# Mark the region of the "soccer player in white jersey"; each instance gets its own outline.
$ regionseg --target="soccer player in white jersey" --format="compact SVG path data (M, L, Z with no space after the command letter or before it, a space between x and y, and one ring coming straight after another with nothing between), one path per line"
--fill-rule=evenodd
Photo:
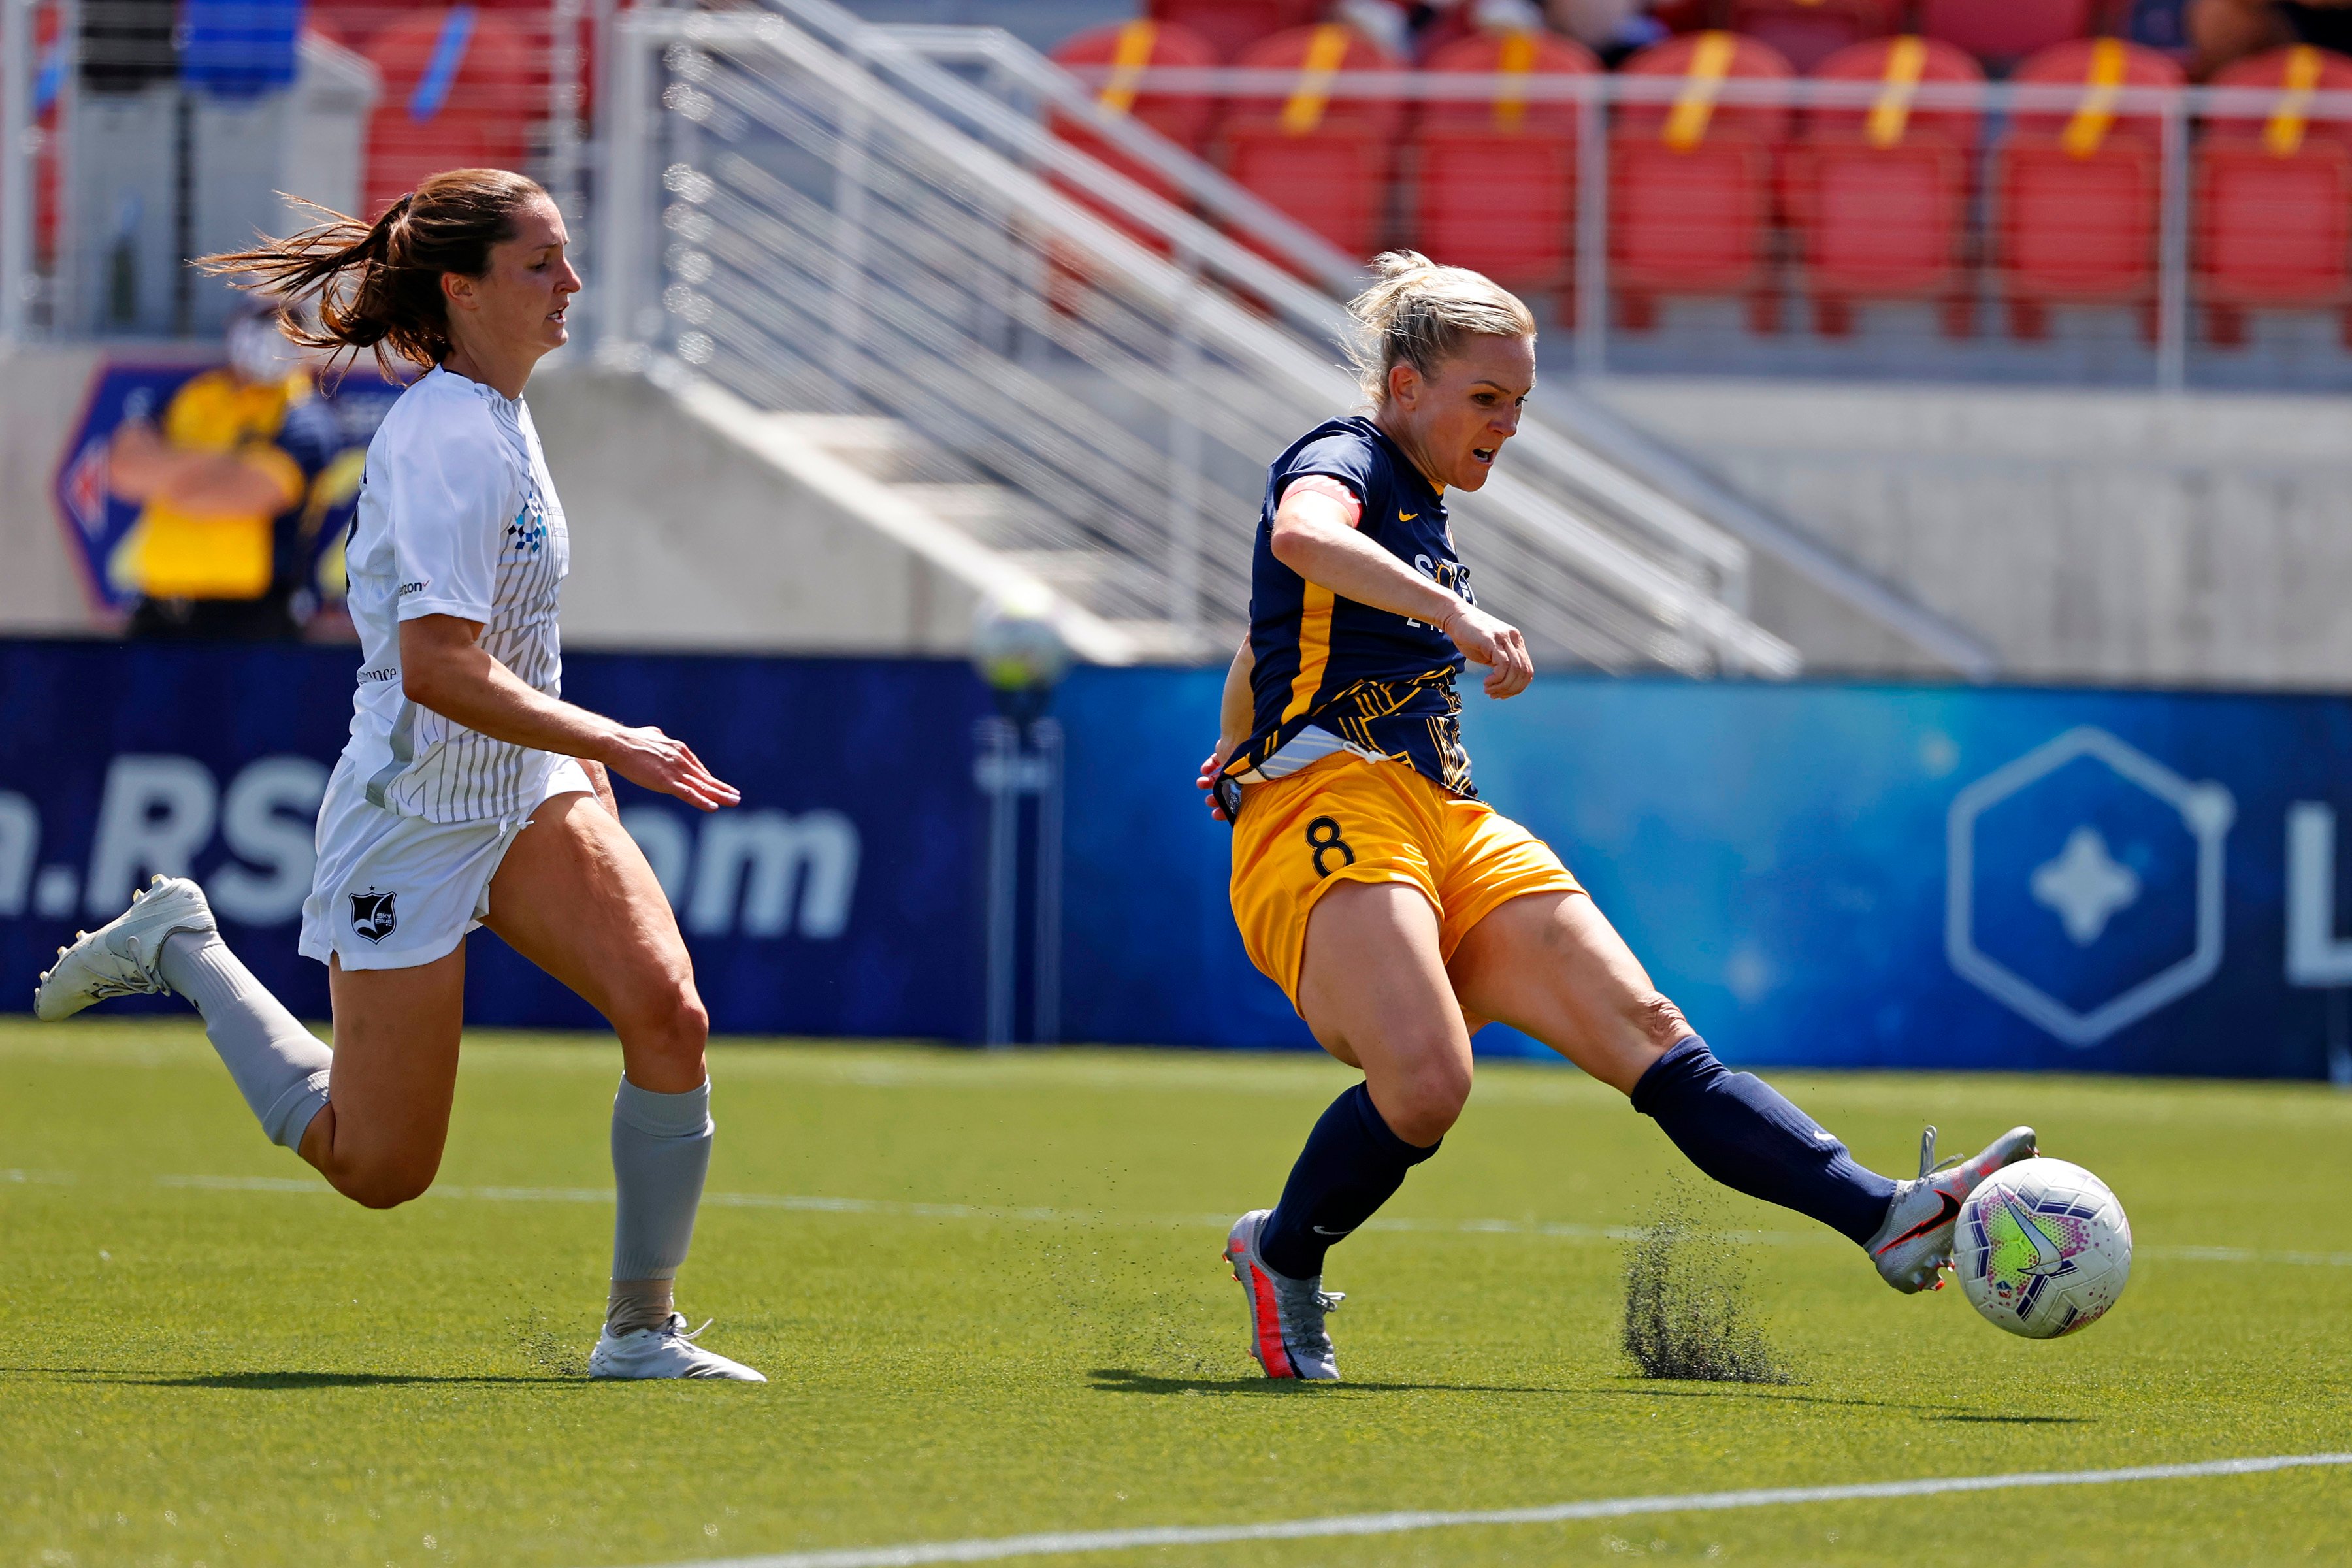
M458 170L433 176L370 225L345 217L208 264L255 287L320 299L315 330L281 317L288 333L315 348L388 353L424 367L373 437L348 556L350 608L362 642L349 742L330 780L318 824L315 884L303 910L300 951L329 965L334 1048L323 1047L229 952L194 882L158 877L122 916L63 949L35 994L37 1016L60 1019L110 995L171 991L189 999L268 1137L296 1151L345 1196L379 1209L422 1195L437 1173L451 1110L462 1020L465 936L482 924L593 1004L617 1031L624 1062L610 1131L619 1212L605 1324L589 1363L593 1377L765 1379L697 1343L672 1305L672 1283L688 1250L713 1141L704 1055L708 1021L671 910L645 858L618 823L607 771L710 812L740 799L682 742L653 728L633 728L562 701L557 609L570 553L566 524L522 393L535 363L567 340L566 309L579 289L560 212L539 184L502 170Z

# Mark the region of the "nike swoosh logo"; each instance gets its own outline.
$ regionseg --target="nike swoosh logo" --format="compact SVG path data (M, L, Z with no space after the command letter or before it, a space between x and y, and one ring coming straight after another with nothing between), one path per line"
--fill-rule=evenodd
M1351 1234L1353 1226L1348 1229L1334 1230L1320 1226L1310 1225L1310 1229L1317 1235L1336 1238L1344 1237Z
M1892 1240L1879 1249L1881 1254L1908 1241L1921 1237L1954 1221L1959 1212L1960 1201L1948 1193L1939 1192L1940 1208L1937 1215L1922 1222Z
M1417 520L1420 514L1416 513L1400 514L1399 522L1408 522Z
M2036 1263L2024 1271L2030 1274L2043 1275L2053 1273L2065 1265L2063 1252L2032 1220L2031 1213L2011 1198L2005 1205L2034 1248L2037 1258Z

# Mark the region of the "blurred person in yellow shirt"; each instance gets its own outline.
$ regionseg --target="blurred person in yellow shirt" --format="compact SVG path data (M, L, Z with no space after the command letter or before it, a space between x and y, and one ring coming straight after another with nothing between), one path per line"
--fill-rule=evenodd
M128 629L132 637L261 639L296 637L317 598L305 581L313 486L346 443L333 410L315 391L310 368L278 329L276 300L255 298L242 303L226 329L227 364L192 377L173 395L158 422L135 408L116 430L109 450L109 483L115 495L142 506L140 520L110 563L113 576L139 595Z

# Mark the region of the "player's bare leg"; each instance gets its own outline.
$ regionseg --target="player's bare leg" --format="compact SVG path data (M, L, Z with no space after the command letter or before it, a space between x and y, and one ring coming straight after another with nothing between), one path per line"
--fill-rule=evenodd
M1250 1300L1254 1352L1270 1376L1328 1379L1339 1376L1324 1318L1341 1298L1320 1289L1327 1248L1362 1224L1394 1193L1412 1166L1430 1157L1460 1113L1472 1084L1469 1037L1441 962L1437 913L1417 887L1349 880L1330 888L1318 902L1307 922L1298 991L1299 1009L1324 1048L1367 1077L1338 1099L1317 1123L1274 1211L1251 1211L1234 1226L1226 1254Z
M1457 946L1449 972L1465 1007L1521 1028L1631 1098L1702 1171L1727 1186L1816 1217L1864 1247L1887 1283L1906 1292L1931 1288L1949 1256L1958 1202L1985 1173L2033 1152L2032 1131L2018 1128L1952 1170L1900 1184L1859 1165L1836 1138L1760 1079L1723 1068L1670 1001L1657 991L1642 965L1587 894L1547 892L1509 900L1482 920Z
M338 958L330 963L330 989L336 1026L327 1103L311 1121L299 1151L341 1194L372 1208L388 1208L422 1195L438 1173L453 1102L462 1027L465 958L463 945L441 958L415 967L383 970L344 970Z
M572 793L545 803L509 849L491 884L487 924L515 949L597 1007L620 1036L625 1073L615 1099L612 1140L617 1204L615 1251L606 1323L590 1364L593 1376L698 1377L764 1382L759 1373L694 1344L672 1302L673 1280L688 1252L713 1140L704 1056L709 1023L672 911L650 867L612 813L593 795Z

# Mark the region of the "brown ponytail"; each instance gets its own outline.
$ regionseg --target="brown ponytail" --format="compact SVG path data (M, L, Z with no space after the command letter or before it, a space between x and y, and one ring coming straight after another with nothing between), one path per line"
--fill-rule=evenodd
M308 202L301 203L328 220L286 238L264 239L256 248L201 258L197 265L258 292L275 293L290 303L314 292L319 301L316 326L282 309L279 328L294 342L311 348L372 350L381 369L392 355L427 368L439 363L452 350L441 278L446 272L478 278L488 271L490 249L516 233L515 215L527 202L549 199L541 186L525 176L496 169L459 169L434 174L370 224Z

